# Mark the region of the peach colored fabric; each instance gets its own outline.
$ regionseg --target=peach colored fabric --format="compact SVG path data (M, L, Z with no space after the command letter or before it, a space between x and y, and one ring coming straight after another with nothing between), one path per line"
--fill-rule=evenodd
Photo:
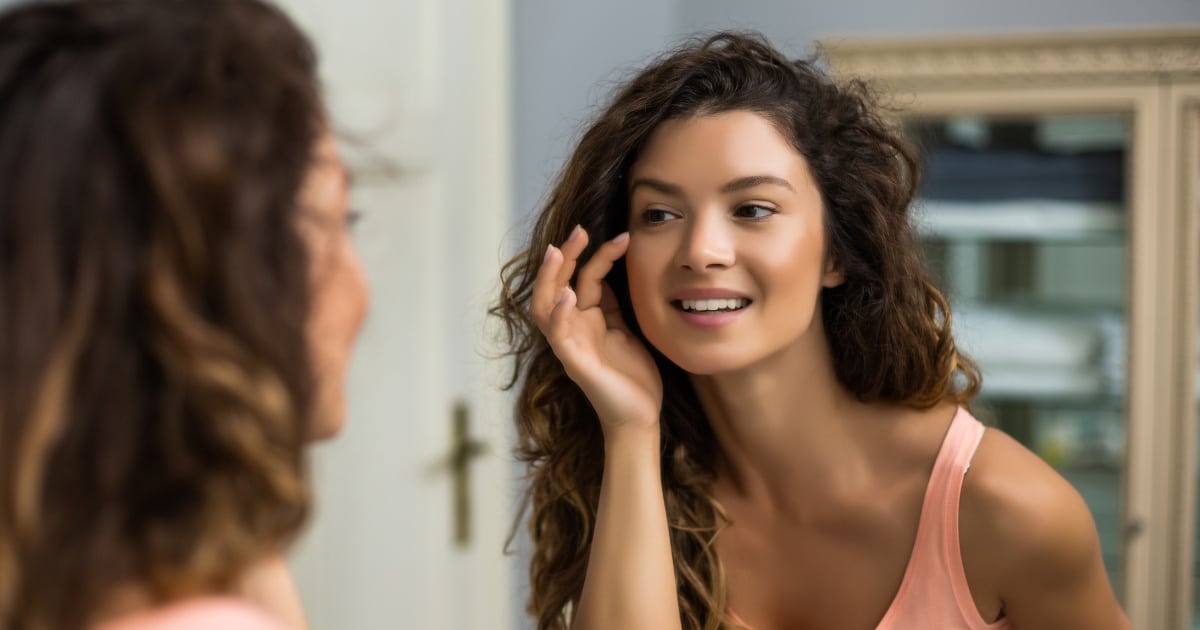
M958 526L959 504L963 479L985 430L984 426L964 409L960 408L954 418L940 448L925 494L915 543L900 588L876 630L1016 630L1016 625L1003 619L991 625L981 618L969 590L961 557ZM746 627L750 628L730 611L731 615Z
M191 599L162 607L121 617L94 627L93 630L285 630L286 628L263 610L246 601L230 597L212 597Z

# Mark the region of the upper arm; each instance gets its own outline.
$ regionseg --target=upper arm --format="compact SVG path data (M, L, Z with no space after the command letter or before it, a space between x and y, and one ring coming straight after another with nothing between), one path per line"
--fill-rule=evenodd
M964 481L962 513L963 557L969 575L1000 599L1006 617L1023 630L1127 630L1130 626L1116 599L1107 576L1094 520L1082 497L1065 479L1031 452L1001 432L989 431L981 445L974 464Z

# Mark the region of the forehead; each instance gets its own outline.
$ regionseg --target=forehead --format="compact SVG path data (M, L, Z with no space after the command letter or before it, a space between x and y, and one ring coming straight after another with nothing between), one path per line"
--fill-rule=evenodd
M699 167L706 172L734 172L738 175L747 174L782 174L800 169L807 170L804 158L770 120L757 113L741 110L664 121L653 132L631 169L632 175L668 175L673 172L695 173Z

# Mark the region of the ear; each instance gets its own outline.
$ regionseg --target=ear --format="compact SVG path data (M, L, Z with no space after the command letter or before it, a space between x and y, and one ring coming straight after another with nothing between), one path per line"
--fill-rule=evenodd
M830 288L838 286L844 283L844 275L841 269L831 257L826 261L821 283L823 288Z

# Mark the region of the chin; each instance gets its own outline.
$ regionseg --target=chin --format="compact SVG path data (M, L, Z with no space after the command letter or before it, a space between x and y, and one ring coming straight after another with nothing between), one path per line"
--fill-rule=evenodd
M344 401L341 395L325 398L328 402L317 406L318 411L312 418L307 437L308 442L317 442L327 440L337 436L342 430L345 424L346 415Z
M308 437L308 442L318 442L328 440L337 436L341 431L344 425L344 418L340 417L336 418L320 417L315 420L310 429Z
M738 371L747 367L753 363L753 359L737 349L728 348L704 350L695 347L679 348L672 348L655 344L656 348L668 359L687 373L698 376L707 376Z

